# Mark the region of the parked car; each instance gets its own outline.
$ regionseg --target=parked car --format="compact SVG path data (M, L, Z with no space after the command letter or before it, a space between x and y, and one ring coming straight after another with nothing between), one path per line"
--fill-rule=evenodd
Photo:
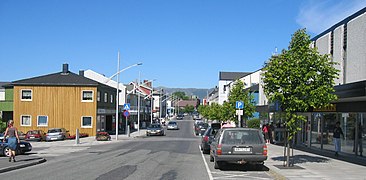
M31 130L27 132L25 138L25 140L30 141L45 141L46 139L46 133L42 130Z
M18 130L18 136L20 140L25 140L25 138L26 134L25 134L21 131Z
M147 128L146 133L147 136L156 135L164 136L165 135L163 127L160 124L156 123L152 123L154 124L150 124Z
M169 121L168 124L167 130L179 130L178 123L175 121Z
M17 154L24 154L26 152L30 152L32 149L32 147L30 143L25 141L20 141L19 145L18 143L18 147L16 153ZM7 139L5 142L1 141L0 142L0 155L5 156L9 156L10 152L10 148L9 150Z
M108 132L97 132L96 136L96 140L99 141L107 141L111 140L111 138Z
M60 140L64 140L68 138L70 136L69 131L68 131L64 128L52 128L50 129L49 129L46 135L46 141Z
M0 133L0 140L2 141L4 138L4 133Z
M226 163L233 163L244 164L249 163L254 164L258 164L262 165L267 158L267 147L260 130L259 129L243 128L225 128L219 130L216 135L210 147L210 161L214 163L214 168L218 169Z
M196 137L198 134L199 136L203 135L205 131L206 131L208 127L208 123L201 122L201 123L196 124L194 130L195 128L195 133Z
M183 114L178 114L176 118L178 120L183 120L184 116Z
M201 142L201 149L204 154L209 154L210 150L210 146L214 138L214 137L218 131L221 127L221 124L219 123L212 123L208 129L207 129L202 137Z

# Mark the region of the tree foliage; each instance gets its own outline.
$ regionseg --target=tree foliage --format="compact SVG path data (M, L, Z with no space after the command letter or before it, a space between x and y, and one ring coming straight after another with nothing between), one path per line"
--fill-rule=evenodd
M172 96L181 100L188 100L189 98L185 93L185 92L178 91L173 93L172 92Z
M184 113L193 113L195 109L195 107L191 105L186 105L183 110Z
M336 95L333 94L334 90L334 79L338 77L338 72L334 67L335 63L333 63L328 55L320 55L316 49L311 47L311 40L305 29L300 29L293 34L288 50L283 50L281 54L271 57L268 62L264 65L262 77L263 76L264 91L266 95L271 102L277 101L281 103L281 108L286 114L286 121L285 126L289 133L289 139L292 139L293 135L299 130L298 123L299 120L304 120L304 117L297 115L296 112L305 112L311 108L319 108L327 106L332 101L336 99Z
M249 90L244 90L244 85L242 81L238 80L236 82L235 80L233 87L230 92L230 94L228 98L230 106L227 107L230 107L229 113L230 117L227 117L231 120L238 123L238 119L235 112L236 101L242 101L244 104L244 109L243 115L244 119L242 120L247 119L253 117L253 113L255 112L254 97L250 94ZM241 121L244 122L246 121Z

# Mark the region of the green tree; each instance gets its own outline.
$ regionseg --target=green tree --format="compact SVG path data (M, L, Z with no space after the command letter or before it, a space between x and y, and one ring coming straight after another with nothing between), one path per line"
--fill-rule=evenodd
M195 109L194 106L190 105L186 105L183 110L184 113L193 113Z
M189 98L185 93L185 92L178 91L173 93L172 92L172 96L179 99L184 100L188 100Z
M228 111L231 111L227 114L229 115L228 119L238 123L238 119L235 112L236 101L242 101L244 104L244 109L242 122L246 127L246 120L249 118L253 117L253 113L255 112L254 98L249 92L249 90L244 90L244 85L242 81L238 80L236 82L235 80L233 87L230 92L228 99L229 100L230 108ZM242 125L239 126L242 127Z
M6 124L6 122L2 122L4 121L0 118L0 132L4 132L6 129L7 122Z
M254 118L247 121L247 123L248 127L251 128L256 128L256 129L260 128L260 119L256 118Z
M301 130L298 125L298 123L306 119L304 117L296 114L298 112L305 112L310 108L320 108L329 105L330 101L336 100L337 96L333 94L334 90L334 79L338 77L338 72L334 67L335 63L331 61L328 55L320 55L317 51L317 49L311 48L311 40L305 29L300 29L293 34L288 50L283 50L280 55L271 57L268 62L264 65L262 77L263 76L264 91L266 95L271 102L280 102L282 111L286 114L285 126L288 133L287 138L288 140L292 140L297 131ZM287 143L287 166L289 166L289 155L290 149L289 143Z

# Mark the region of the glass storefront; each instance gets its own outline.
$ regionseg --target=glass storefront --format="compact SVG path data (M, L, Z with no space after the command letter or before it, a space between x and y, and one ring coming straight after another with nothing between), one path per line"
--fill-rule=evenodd
M340 122L340 126L344 135L344 139L341 135L341 153L354 154L361 155L364 150L365 150L366 138L365 132L366 128L366 113L312 113L310 138L311 140L311 147L327 150L334 151L333 132L336 122ZM303 136L305 132L304 128L301 133L298 134L298 136Z

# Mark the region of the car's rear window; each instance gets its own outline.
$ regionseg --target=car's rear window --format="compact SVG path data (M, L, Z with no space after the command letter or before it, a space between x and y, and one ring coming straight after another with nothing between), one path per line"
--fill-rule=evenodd
M175 122L170 122L167 124L174 125L178 123Z
M49 132L47 133L53 133L62 132L61 129L52 129L47 131Z
M248 130L226 130L223 135L222 144L259 144L263 143L260 135L258 131Z
M206 123L201 123L197 125L201 128L208 128L208 124Z
M160 125L158 124L153 124L148 127L152 128L160 128Z
M39 134L37 130L32 130L34 131L28 131L27 135L28 133L28 135L35 134Z

